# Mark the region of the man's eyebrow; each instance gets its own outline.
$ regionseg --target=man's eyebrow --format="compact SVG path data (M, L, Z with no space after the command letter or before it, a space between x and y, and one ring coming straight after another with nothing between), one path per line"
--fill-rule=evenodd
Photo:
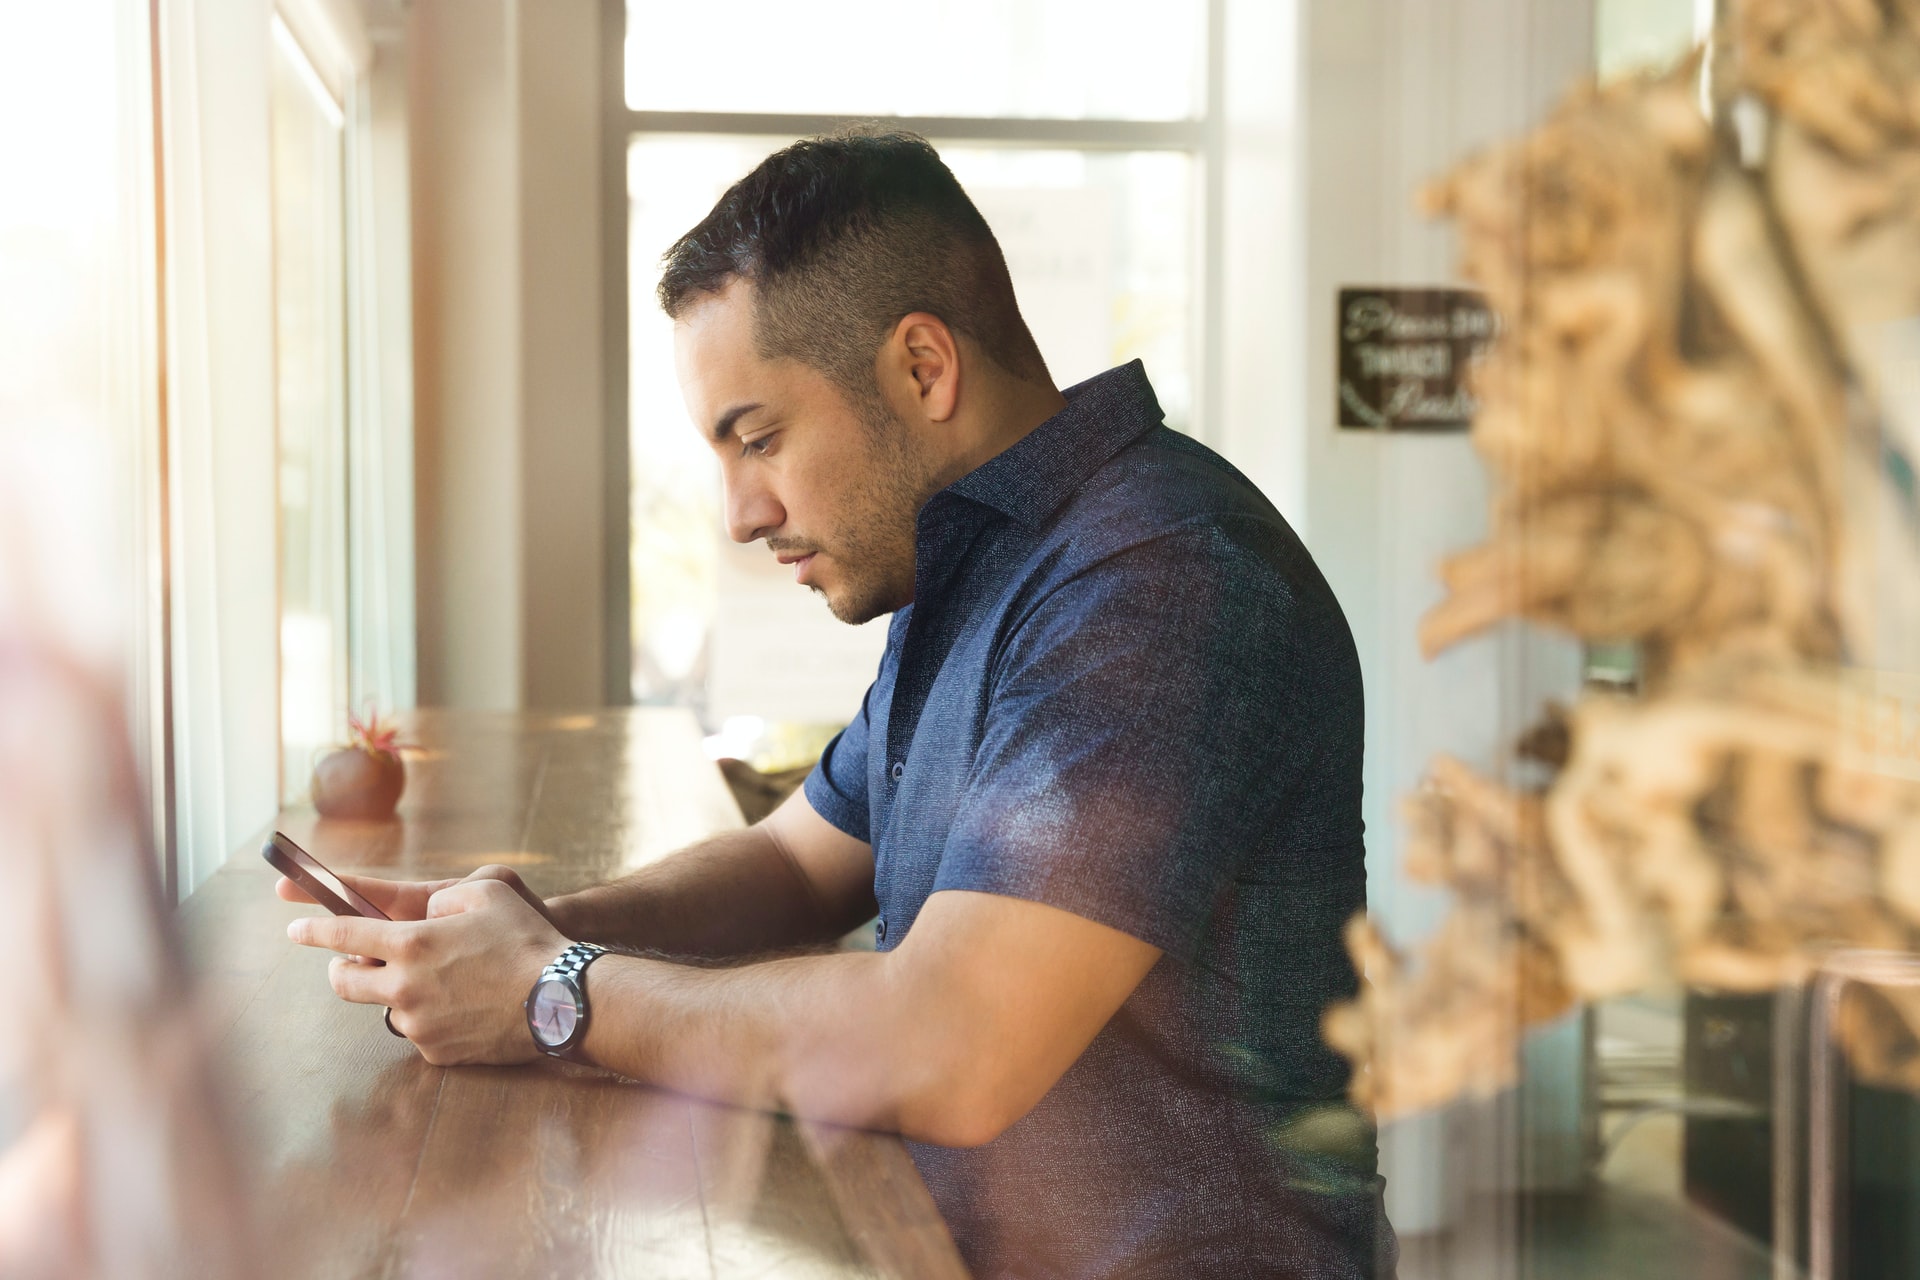
M738 420L748 413L764 407L761 403L756 402L732 406L719 417L712 430L711 437L714 443L724 442L732 433Z

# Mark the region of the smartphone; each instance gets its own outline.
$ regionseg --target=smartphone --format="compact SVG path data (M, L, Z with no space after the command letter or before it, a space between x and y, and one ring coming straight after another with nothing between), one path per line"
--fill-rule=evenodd
M382 920L390 919L382 911L349 887L324 865L282 833L275 832L261 849L265 860L302 889L320 905L336 915L353 915Z

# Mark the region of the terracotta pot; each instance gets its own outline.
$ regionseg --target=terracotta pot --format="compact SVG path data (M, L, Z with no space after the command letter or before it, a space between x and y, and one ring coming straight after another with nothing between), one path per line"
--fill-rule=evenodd
M312 801L321 816L332 818L377 819L392 816L406 784L405 764L397 754L350 746L335 750L321 758L314 770L311 788Z

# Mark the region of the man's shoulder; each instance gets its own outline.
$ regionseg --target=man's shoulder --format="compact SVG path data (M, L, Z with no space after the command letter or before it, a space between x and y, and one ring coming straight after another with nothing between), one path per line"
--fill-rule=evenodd
M1078 576L1103 566L1150 566L1159 561L1195 573L1215 572L1242 575L1254 580L1295 581L1319 591L1325 587L1306 550L1282 514L1248 478L1203 443L1159 426L1110 458L1063 504L1043 535L1044 557L1058 577Z

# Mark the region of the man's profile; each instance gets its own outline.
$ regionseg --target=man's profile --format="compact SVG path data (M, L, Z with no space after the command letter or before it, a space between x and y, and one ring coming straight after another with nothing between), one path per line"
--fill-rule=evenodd
M893 615L878 676L801 790L759 824L700 844L614 883L543 902L503 867L440 883L352 882L394 920L309 919L291 926L296 940L388 963L333 962L332 984L345 999L390 1006L392 1024L435 1063L526 1061L547 1050L690 1093L902 1134L969 1266L979 1276L1372 1276L1393 1271L1370 1125L1344 1103L1349 1068L1320 1041L1322 1011L1358 989L1340 929L1366 903L1360 806L1363 694L1347 622L1308 553L1274 507L1226 461L1167 427L1138 361L1060 391L1024 323L994 235L932 147L910 134L856 133L799 142L767 158L672 248L660 284L689 415L720 458L729 535L766 546L844 622ZM875 917L876 951L773 955L827 943ZM521 1005L539 982L542 1022L531 1031Z

